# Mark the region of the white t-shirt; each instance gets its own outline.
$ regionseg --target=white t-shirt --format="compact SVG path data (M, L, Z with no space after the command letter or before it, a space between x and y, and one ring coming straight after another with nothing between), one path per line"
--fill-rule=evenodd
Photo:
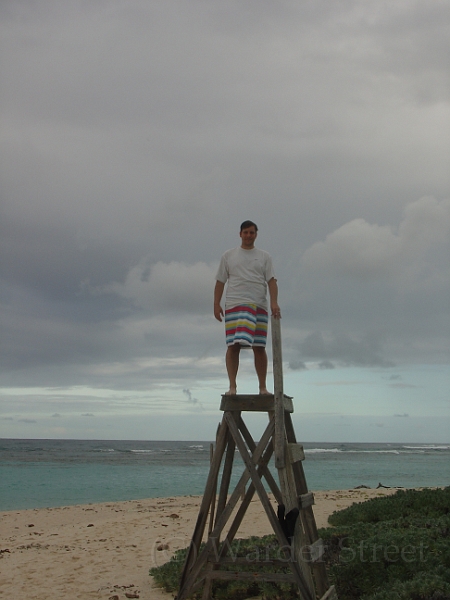
M259 307L267 310L267 284L274 276L272 260L268 253L257 248L248 250L239 247L226 251L221 259L216 279L223 283L227 283L225 308L230 308L242 304L255 304Z

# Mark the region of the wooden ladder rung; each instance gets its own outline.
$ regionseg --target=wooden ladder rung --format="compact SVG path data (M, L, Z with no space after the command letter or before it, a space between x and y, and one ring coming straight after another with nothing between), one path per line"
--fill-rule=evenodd
M333 584L327 591L320 599L321 600L338 600L338 597L335 588L335 587Z
M303 445L298 443L288 443L288 449L291 463L294 463L302 461L305 459L304 448L303 450Z
M226 557L226 556L219 559L215 559L214 557L208 557L207 562L215 566L216 568L225 565L231 566L232 565L244 565L254 567L259 567L266 566L270 565L272 567L285 568L289 566L289 561L285 559L254 560L250 560L245 557Z
M300 509L304 509L314 505L315 501L313 492L310 492L299 496L298 501L299 499L299 507Z
M235 580L260 581L284 582L291 583L296 583L296 579L292 573L274 573L264 572L260 573L256 572L228 571L211 571L206 574L205 578L210 580L215 579L226 580L230 581Z

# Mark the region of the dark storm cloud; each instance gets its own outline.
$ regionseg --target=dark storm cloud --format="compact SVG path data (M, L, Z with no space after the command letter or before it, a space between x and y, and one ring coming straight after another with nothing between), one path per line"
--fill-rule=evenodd
M104 285L112 280L124 278L132 262L133 250L131 246L117 241L104 242L93 239L83 239L69 223L63 223L58 227L38 223L34 225L18 218L10 219L6 216L1 225L0 249L2 260L2 279L13 288L21 289L28 288L33 295L46 298L48 302L76 303L82 311L83 305L92 300L82 293L87 284L94 286ZM94 308L91 302L90 308Z
M154 382L181 381L190 387L192 379L222 374L223 330L211 317L212 288L217 260L226 249L238 244L239 222L252 217L260 227L258 245L273 254L283 310L285 357L293 369L302 369L306 360L383 367L403 360L447 362L449 357L449 144L445 124L449 118L448 5L424 1L386 5L376 2L194 2L64 3L48 0L37 3L23 1L3 4L0 9L2 68L1 202L2 358L5 385L78 385L144 388Z
M340 359L349 364L388 366L400 360L417 360L420 355L427 360L448 362L449 353L448 340L450 325L447 297L450 293L450 277L449 262L444 257L450 254L450 201L426 197L405 206L403 216L397 224L380 225L357 219L346 223L307 249L290 266L298 277L290 279L289 306L301 331L297 336L304 340L300 360L310 357Z

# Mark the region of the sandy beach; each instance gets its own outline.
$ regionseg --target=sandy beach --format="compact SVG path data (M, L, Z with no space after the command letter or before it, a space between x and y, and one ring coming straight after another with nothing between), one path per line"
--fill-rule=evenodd
M201 498L197 496L187 496L42 509L2 512L0 539L0 598L20 597L29 600L49 600L55 598L74 598L99 600L137 598L144 600L168 600L174 596L157 588L148 573L150 567L166 563L175 550L188 546L195 525ZM373 497L395 493L395 489L380 488L315 492L314 512L318 527L326 527L328 516L334 511ZM236 538L272 533L271 527L258 498L254 497Z

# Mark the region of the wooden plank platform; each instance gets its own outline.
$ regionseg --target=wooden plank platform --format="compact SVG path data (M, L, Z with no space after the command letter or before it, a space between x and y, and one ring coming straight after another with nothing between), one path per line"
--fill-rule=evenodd
M228 395L223 394L220 406L220 411L238 411L269 412L275 410L275 404L274 395L248 395L244 394ZM285 395L283 397L283 402L284 410L289 413L293 413L294 411L292 397Z

